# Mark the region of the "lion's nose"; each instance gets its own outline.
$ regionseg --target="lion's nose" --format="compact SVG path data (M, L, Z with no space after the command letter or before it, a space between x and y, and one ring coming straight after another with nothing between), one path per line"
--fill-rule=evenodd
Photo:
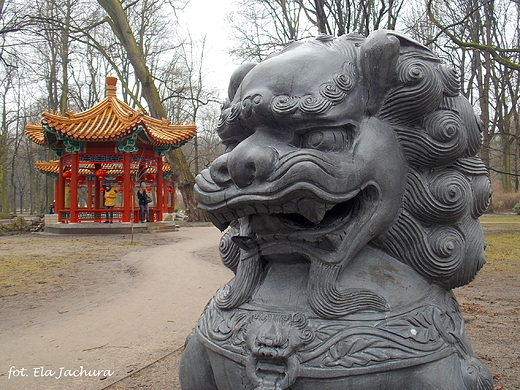
M211 175L217 184L226 184L231 181L241 188L249 186L255 182L262 182L273 172L278 158L278 154L275 149L269 146L258 144L256 145L246 140L241 143L230 152L222 156L215 160L210 169Z
M230 176L227 164L228 164L228 158L229 154L224 154L215 159L212 163L209 169L211 177L215 183L221 186L224 186L231 183L231 176Z

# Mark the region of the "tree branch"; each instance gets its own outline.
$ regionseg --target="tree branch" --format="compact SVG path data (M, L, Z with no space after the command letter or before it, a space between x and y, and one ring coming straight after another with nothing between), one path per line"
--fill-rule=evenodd
M520 49L505 49L494 46L482 44L477 42L470 42L461 40L454 34L449 31L449 28L460 24L460 22L452 24L451 26L444 26L435 16L432 10L432 0L428 0L427 5L427 12L430 19L441 31L441 32L448 36L451 41L461 48L482 51L489 53L494 60L508 68L516 70L520 70L520 63L517 63L505 57L499 53L512 52L519 52Z

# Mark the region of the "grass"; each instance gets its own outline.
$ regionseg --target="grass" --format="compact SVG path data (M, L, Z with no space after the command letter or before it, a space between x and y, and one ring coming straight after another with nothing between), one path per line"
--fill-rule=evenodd
M132 247L139 245L150 245L136 242L132 243L115 237L107 240L102 237L53 237L29 234L22 234L17 236L0 237L0 297L15 295L23 293L39 293L47 291L60 291L72 286L74 276L78 268L88 263L118 261L126 254L136 250Z
M484 229L487 247L485 252L487 263L481 272L505 272L515 275L520 275L520 216L512 214L499 215L492 214L481 217L481 222Z
M51 236L28 234L21 235L0 237L0 297L30 292L37 293L48 291L59 291L70 287L76 270L87 263L98 262L118 261L126 254L140 249L135 247L153 245L148 237L146 243L130 241L130 237L109 237L111 238L90 236L76 237ZM520 216L513 214L491 214L481 217L481 222L484 228L487 245L486 254L487 264L481 272L487 273L500 272L506 272L511 275L520 275ZM159 244L170 243L172 239L164 239Z
M484 214L480 219L481 223L484 225L494 223L507 224L511 224L520 223L520 215L519 215L511 213L507 214Z

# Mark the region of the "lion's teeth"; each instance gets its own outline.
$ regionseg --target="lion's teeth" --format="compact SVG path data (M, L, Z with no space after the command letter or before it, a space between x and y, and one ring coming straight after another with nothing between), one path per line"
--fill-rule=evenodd
M230 222L225 220L225 218L221 215L223 214L216 214L209 212L207 214L208 219L221 231L223 231L228 227Z
M326 205L318 203L309 199L301 199L298 203L298 213L306 218L314 224L318 224L322 221L327 210Z

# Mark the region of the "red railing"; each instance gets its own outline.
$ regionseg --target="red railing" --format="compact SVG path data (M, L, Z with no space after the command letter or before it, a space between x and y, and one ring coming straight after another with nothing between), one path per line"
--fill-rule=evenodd
M122 222L123 210L122 208L107 209L103 208L99 209L80 209L73 211L77 217L77 222L103 222L107 220L110 212L112 216L111 220L115 222ZM71 219L71 211L66 209L67 210L58 210L59 221L69 223ZM159 210L155 208L149 208L149 222L157 221L159 216ZM133 222L140 222L140 212L139 208L133 209Z

